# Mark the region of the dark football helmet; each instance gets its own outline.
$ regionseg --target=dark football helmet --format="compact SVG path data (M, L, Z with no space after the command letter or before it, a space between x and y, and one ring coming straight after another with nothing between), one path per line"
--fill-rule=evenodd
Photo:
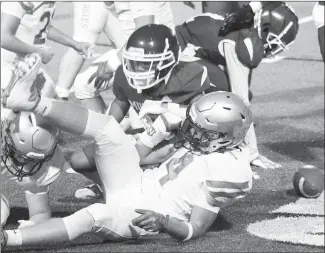
M191 149L195 151L199 151L203 153L209 153L235 147L243 141L252 122L252 114L248 104L243 101L240 97L230 92L212 92L202 97L198 100L188 107L186 118L182 123L181 128L178 132L179 138L183 141L182 146L185 142L189 142ZM180 143L176 143L175 147L180 146Z
M130 86L137 90L140 94L144 89L148 89L168 79L173 68L178 62L180 48L176 36L171 29L164 25L150 24L139 28L131 34L123 51L122 62L123 60L123 70Z
M272 57L288 49L289 47L294 41L297 35L299 27L298 18L293 10L290 6L283 2L271 2L265 5L264 5L262 9L255 14L254 23L255 28L257 28L258 34L265 44L264 43L265 53L265 57Z
M31 176L39 171L44 162L50 160L54 153L57 144L56 139L56 129L48 123L43 122L32 113L28 112L12 112L6 119L2 121L1 137L2 145L2 150L1 159L6 169L20 180L24 177Z

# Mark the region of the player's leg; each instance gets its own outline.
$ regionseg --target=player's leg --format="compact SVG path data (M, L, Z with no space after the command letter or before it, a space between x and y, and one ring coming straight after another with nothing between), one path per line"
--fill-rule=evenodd
M155 23L167 25L166 26L173 30L175 29L175 25L172 10L170 4L170 2L166 2L156 2L155 5Z
M91 232L91 231L94 226L94 220L91 214L85 209L82 209L71 215L64 218L55 218L33 226L12 230L8 230L4 231L6 240L6 246L28 246L51 245L55 245L71 241L75 239L79 236L83 234Z
M104 23L107 16L104 3L102 2L74 2L74 33L73 37L75 41L88 42L93 45L94 45L100 34L103 28ZM71 88L77 75L81 69L83 65L85 60L82 55L70 48L68 48L61 61L59 69L59 73L56 90L61 98L67 99L69 95Z
M93 181L96 184L91 184L80 188L76 190L75 195L76 199L94 199L103 198L103 193L101 185L100 187L101 181L97 169L95 160L94 158L95 154L94 153L95 149L94 142L85 146L82 151L75 152L70 159L70 164L73 169L87 178Z
M325 48L324 41L324 1L319 1L315 3L312 14L313 14L314 23L318 30L318 38L320 49L322 56L324 62L325 62L324 53Z
M60 101L37 95L36 87L33 84L37 71L36 66L29 73L10 86L11 89L4 92L3 103L11 109L18 110L30 110L48 120L54 125L61 129L74 134L92 137L95 141L95 157L96 165L104 187L104 192L110 193L122 188L127 184L132 182L132 179L142 171L139 165L139 156L133 142L130 137L126 135L120 126L113 117L93 112L77 104ZM128 159L125 159L125 154L128 154ZM26 61L31 60L29 57Z
M29 220L19 220L20 227L28 226L42 222L51 218L52 213L50 204L49 199L49 188L52 183L60 176L64 166L65 162L64 154L63 153L58 145L53 155L50 160L42 164L41 169L35 174L31 176L22 178L22 180L16 180L17 184L25 190L25 196L29 213Z

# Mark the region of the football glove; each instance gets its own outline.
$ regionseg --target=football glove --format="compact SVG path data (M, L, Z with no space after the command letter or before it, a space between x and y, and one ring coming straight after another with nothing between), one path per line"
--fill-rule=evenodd
M238 12L227 14L222 23L221 27L219 31L219 36L224 36L233 31L244 28L253 24L254 20L254 13L251 6L249 5L244 5L244 6L237 11Z
M94 85L95 88L104 90L106 88L103 86L107 86L114 74L114 70L110 68L110 66L106 63L108 62L100 62L96 63L93 63L92 66L98 66L97 70L93 75L92 74L88 80L88 84L92 84L90 83L95 80Z

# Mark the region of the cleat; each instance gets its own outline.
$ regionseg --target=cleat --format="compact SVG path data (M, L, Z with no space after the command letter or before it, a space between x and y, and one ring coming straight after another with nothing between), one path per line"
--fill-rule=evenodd
M78 199L87 200L98 199L103 198L103 191L99 185L95 184L92 184L78 189L75 193L75 197Z
M18 111L32 111L36 107L40 100L40 95L38 91L34 82L38 73L40 67L41 61L41 57L37 54L31 54L13 64L12 72L12 76L10 81L7 87L2 91L1 98L3 106L10 109Z

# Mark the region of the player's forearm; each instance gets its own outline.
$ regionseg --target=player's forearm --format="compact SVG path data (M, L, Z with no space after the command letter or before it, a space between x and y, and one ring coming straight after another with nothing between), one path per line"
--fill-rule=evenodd
M114 117L117 122L120 123L123 119L127 113L130 107L131 106L127 105L128 104L124 102L116 99L114 99L110 107L109 112L108 114Z
M23 56L34 53L39 53L40 49L39 48L28 44L18 39L16 36L12 35L6 35L1 38L1 47L7 50L15 53L20 54Z
M197 239L201 237L205 234L205 231L201 229L201 227L196 224L189 222L182 221L176 218L170 216L166 216L164 224L164 231L172 237L180 241L187 241L193 239Z
M48 36L47 34L48 39L49 39L63 45L70 47L74 49L76 48L76 43L78 43L69 36L63 33L56 28L52 25L49 25L48 30Z

